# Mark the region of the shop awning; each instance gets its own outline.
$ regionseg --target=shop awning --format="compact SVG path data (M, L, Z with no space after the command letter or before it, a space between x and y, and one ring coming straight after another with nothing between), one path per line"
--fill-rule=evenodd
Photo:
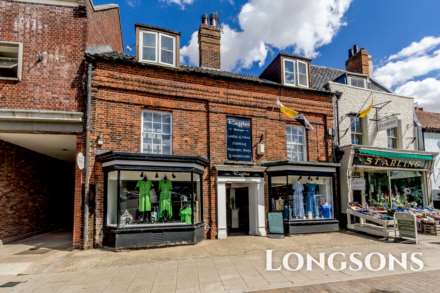
M413 159L431 161L433 160L433 156L430 154L405 153L399 152L393 152L376 150L366 149L358 149L359 153L362 154L381 157L389 158L393 159Z

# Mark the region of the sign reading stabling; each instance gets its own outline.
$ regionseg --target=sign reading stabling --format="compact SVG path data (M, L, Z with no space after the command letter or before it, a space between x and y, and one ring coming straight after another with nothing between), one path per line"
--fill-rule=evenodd
M239 161L251 161L252 157L251 120L246 118L232 117L227 117L227 156L228 160Z
M353 165L361 166L384 167L392 169L392 168L409 169L426 169L428 165L427 161L415 159L396 159L381 157L372 156L360 154L355 154L353 161Z

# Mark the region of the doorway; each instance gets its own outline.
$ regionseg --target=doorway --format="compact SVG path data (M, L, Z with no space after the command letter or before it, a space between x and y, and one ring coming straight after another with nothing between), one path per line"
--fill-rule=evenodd
M249 227L250 229L249 220L249 187L236 187L233 185L227 187L227 231L229 235L249 234Z
M218 239L226 239L230 231L233 233L235 231L251 235L266 236L265 204L264 201L264 177L246 177L220 176L217 179L217 235ZM233 224L232 220L231 197L235 201L233 207L238 208L242 211L234 215L238 221ZM231 196L231 191L236 194L232 197Z

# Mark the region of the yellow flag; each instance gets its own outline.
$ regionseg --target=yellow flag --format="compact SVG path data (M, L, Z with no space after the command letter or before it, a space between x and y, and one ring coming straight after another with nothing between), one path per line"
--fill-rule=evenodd
M278 107L279 105L280 111L280 112L286 115L287 117L292 118L296 117L299 113L296 111L287 107L280 102L278 98L277 103Z
M373 99L371 99L371 101L370 105L369 105L364 109L359 112L358 115L359 118L364 118L368 117L368 115L371 111L373 107Z

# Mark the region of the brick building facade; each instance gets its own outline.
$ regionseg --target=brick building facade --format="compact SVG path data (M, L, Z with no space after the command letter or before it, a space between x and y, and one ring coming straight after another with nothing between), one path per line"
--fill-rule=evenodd
M98 48L122 52L122 39L120 31L118 5L95 5L89 0L84 1L80 0L56 1L0 1L0 55L10 60L10 47L19 48L19 54L14 57L21 74L11 78L3 68L0 74L0 128L1 208L11 216L0 219L0 240L7 241L61 226L72 229L74 192L81 194L82 172L74 166L75 154L82 149L84 121L85 69L84 56L87 49ZM81 214L80 203L76 203L77 214ZM55 211L57 205L61 210ZM49 180L41 176L49 176Z
M247 188L246 196L249 203L243 210L249 209L248 233L266 236L267 228L266 214L271 211L270 180L272 174L301 180L301 173L320 184L317 176L328 176L328 188L333 190L332 199L337 194L334 179L337 165L331 163L333 159L333 93L313 88L311 76L307 76L310 87L289 86L266 79L239 75L219 70L220 51L217 47L205 60L203 54L210 48L201 46L201 61L204 67L190 67L177 65L171 66L158 64L164 54L159 47L159 58L153 53L146 51L150 41L139 41L137 51L152 58L153 62L114 53L88 55L88 62L93 65L91 130L89 136L92 143L89 152L96 155L89 163L94 166L91 181L96 187L93 224L91 235L95 246L138 247L193 242L200 239L200 231L208 238L225 238L230 231L229 208L231 193L238 193ZM139 208L136 201L129 202L131 197L137 198L137 187L144 176L145 182L151 181L162 197L161 184L170 178L174 185L180 186L185 173L176 174L191 165L194 173L201 173L203 221L196 222L198 202L191 204L194 219L190 228L175 220L153 224L155 218L148 210L147 221L138 220ZM251 159L246 161L231 160L228 156L230 118L250 120ZM304 133L305 145L304 160L293 161L289 158L286 127L292 126L304 128L304 120L289 118L280 113L277 100L303 114L311 125ZM146 120L149 115L164 115L171 123L171 150L166 146L157 154L149 154ZM178 43L178 34L150 26L138 26L136 32L145 34L136 38L145 40L151 36L152 44L163 43L162 34L177 38L173 44ZM331 230L337 229L337 222L334 215L326 219L316 215L307 222L305 215L300 219L303 226L326 227ZM204 16L200 30L213 29L211 20ZM175 213L186 202L173 197L173 208ZM194 228L194 235L183 234ZM160 42L154 42L154 37L159 37ZM310 232L321 231L313 227ZM154 206L150 212L155 215ZM299 56L289 56L294 60Z

